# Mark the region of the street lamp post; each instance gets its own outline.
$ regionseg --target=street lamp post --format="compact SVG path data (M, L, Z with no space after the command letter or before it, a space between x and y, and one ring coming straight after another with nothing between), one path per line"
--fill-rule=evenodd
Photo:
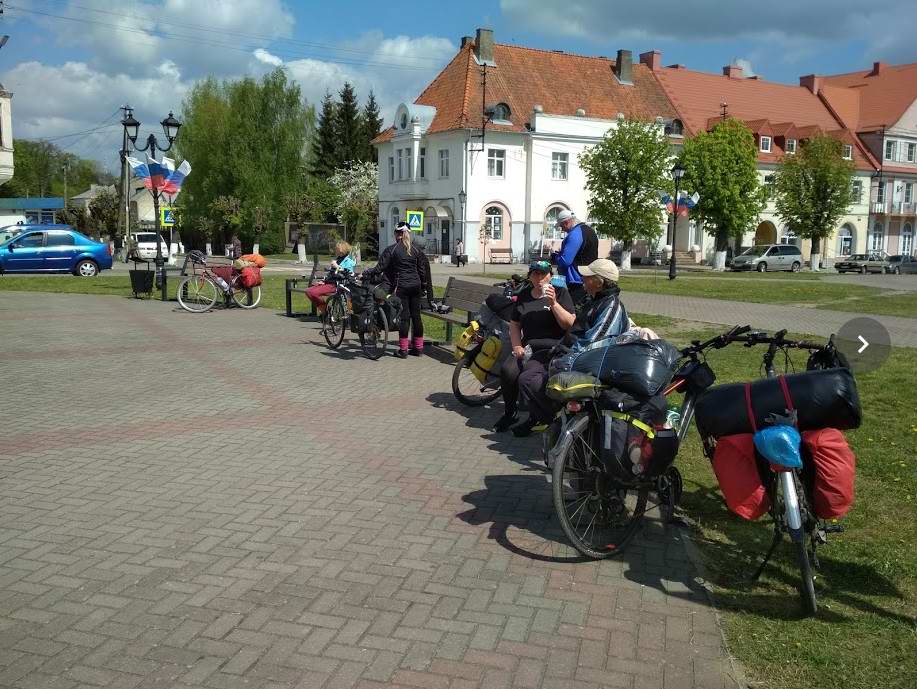
M675 193L673 201L672 226L672 251L670 259L669 272L669 279L673 281L676 277L676 244L677 228L679 183L686 171L679 160L677 161L671 172L674 182Z
M467 198L467 194L463 188L458 194L461 210L461 238L463 250L467 250L465 226L465 205ZM459 266L461 263L461 259L459 256Z
M155 159L155 154L157 150L163 153L168 152L172 147L182 123L176 119L171 111L160 123L164 133L169 143L165 148L161 146L153 133L149 134L145 145L141 147L136 146L136 141L138 137L140 122L134 118L132 111L128 107L125 117L121 123L133 149L139 152L147 152ZM165 299L166 286L163 277L163 265L160 209L159 204L160 193L154 182L151 189L154 205L156 240L156 256L155 261L157 286L161 287Z

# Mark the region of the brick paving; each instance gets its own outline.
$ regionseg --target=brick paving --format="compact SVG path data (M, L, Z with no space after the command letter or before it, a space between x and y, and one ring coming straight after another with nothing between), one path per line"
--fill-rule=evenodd
M0 318L6 367L0 411L6 429L0 451L0 687L33 688L103 687L148 689L155 687L370 689L382 687L466 689L529 688L718 688L737 686L713 612L697 580L679 532L650 521L624 559L598 563L577 561L558 529L535 441L514 441L487 431L498 411L461 408L450 395L450 369L432 358L370 362L350 349L334 354L320 342L316 327L264 310L185 314L172 304L97 296L6 293L0 296Z

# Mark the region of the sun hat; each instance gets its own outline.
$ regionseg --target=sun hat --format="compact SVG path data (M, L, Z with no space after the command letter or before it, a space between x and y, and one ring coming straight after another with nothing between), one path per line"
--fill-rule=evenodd
M586 277L591 276L597 276L613 282L617 282L619 278L619 269L612 260L605 258L596 259L586 266L578 266L579 275Z
M556 225L559 226L565 221L576 217L572 211L564 209L558 213L556 221Z

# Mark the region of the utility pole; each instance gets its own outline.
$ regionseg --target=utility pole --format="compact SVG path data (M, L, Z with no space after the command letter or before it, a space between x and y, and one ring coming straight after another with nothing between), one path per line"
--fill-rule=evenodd
M68 182L69 162L65 161L62 166L62 170L64 177L64 211L66 212L68 205Z
M130 214L129 173L126 159L129 151L127 130L123 128L123 137L122 148L120 152L121 164L121 175L123 206L123 240L125 248L130 232ZM132 114L132 108L126 104L120 108L122 112L122 120L126 119L129 114Z

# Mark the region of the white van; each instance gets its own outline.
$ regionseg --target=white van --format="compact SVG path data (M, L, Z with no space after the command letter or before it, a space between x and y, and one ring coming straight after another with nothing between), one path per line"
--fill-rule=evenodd
M127 252L128 258L134 253L142 260L154 260L157 254L156 243L156 232L138 232L136 233L131 233ZM161 254L164 260L168 261L170 257L169 246L165 239L160 236Z

